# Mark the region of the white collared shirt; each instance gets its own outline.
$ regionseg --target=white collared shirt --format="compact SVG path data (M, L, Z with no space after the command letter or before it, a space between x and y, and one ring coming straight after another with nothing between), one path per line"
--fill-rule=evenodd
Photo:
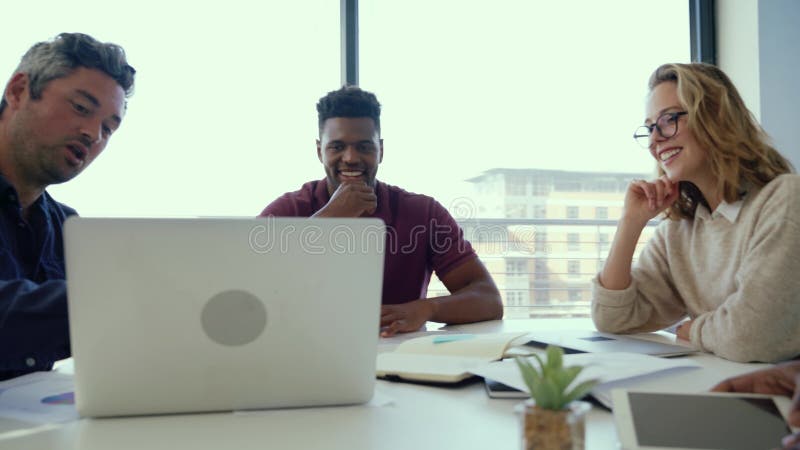
M713 220L721 216L728 220L732 224L736 222L743 205L744 200L744 196L733 203L729 203L723 200L718 206L714 212L710 214L707 207L701 203L697 207L695 214L695 219Z

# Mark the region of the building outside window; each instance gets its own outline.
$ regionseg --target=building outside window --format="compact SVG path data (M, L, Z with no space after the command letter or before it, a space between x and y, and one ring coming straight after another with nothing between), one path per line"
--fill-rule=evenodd
M525 218L527 210L526 204L510 204L506 205L506 218Z
M547 266L547 261L543 259L536 259L535 261L534 278L537 280L545 280L549 279L549 270Z
M506 195L511 196L525 196L527 193L527 179L523 176L509 176L506 180Z
M607 233L599 233L598 236L598 247L600 251L605 251L609 250L610 246L609 241L609 234Z
M580 261L576 260L572 260L568 261L568 276L571 278L576 278L580 276Z
M528 275L527 265L527 262L524 260L507 260L506 265L506 272L509 277Z
M578 219L579 217L579 207L575 206L567 206L566 211L566 218L569 219Z
M532 194L535 196L547 196L550 192L552 187L551 183L545 181L540 182L535 182L533 185L533 190Z
M548 236L547 232L544 227L537 227L534 232L534 240L535 250L538 254L539 252L546 253L549 247L548 242Z
M567 233L567 249L570 251L580 251L580 237L579 233Z
M509 306L516 306L516 294L518 294L514 291L507 291L506 294L506 300L507 298L506 304Z

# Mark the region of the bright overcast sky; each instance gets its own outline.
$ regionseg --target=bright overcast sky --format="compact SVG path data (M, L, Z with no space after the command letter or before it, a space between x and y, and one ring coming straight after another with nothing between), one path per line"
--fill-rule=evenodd
M360 0L361 86L376 93L383 106L382 132L387 152L377 178L410 190L436 196L442 200L470 193L464 180L496 167L652 172L652 159L630 138L635 127L642 122L647 77L659 63L689 61L688 5L685 0L548 1L510 0L475 2L460 0ZM339 0L300 0L289 2L230 0L224 2L142 1L125 6L97 0L39 1L4 6L5 24L0 30L0 76L6 81L29 46L64 31L80 31L123 46L137 72L136 89L122 126L102 155L84 173L68 184L50 187L50 193L86 216L254 216L274 198L324 174L315 152L317 98L340 85Z

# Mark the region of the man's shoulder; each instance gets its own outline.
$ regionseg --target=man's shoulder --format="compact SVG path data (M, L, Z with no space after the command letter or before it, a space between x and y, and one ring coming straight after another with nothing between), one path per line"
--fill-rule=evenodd
M45 207L50 214L54 214L63 220L70 216L77 215L77 211L73 208L63 203L57 201L45 190L43 194L43 199L45 203Z
M400 187L381 182L377 182L384 187L391 196L397 199L398 203L403 204L412 204L416 206L438 204L438 201L431 196L408 191Z
M393 210L400 216L404 217L404 222L408 224L428 224L433 223L446 224L451 227L456 221L455 217L437 200L433 197L428 195L411 192L399 187L384 184L389 193L390 202L394 204Z
M287 192L274 200L261 212L260 216L307 216L314 213L313 208L315 196L317 191L320 187L320 183L325 183L325 179L321 180L315 180L304 183L298 190Z

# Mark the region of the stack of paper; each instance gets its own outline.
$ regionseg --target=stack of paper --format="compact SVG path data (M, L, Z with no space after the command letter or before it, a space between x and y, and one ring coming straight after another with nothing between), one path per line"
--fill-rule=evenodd
M74 383L72 375L54 372L36 372L8 380L0 383L0 417L10 418L24 421L40 423L55 423L76 420L78 416L74 403Z
M564 366L580 365L585 367L573 382L575 384L591 379L596 379L600 383L590 392L596 399L609 408L612 406L611 389L625 386L627 382L634 379L638 381L643 377L661 376L668 371L695 369L701 366L694 361L686 358L670 359L660 358L647 355L630 353L585 353L564 355ZM502 361L488 363L480 367L476 367L471 369L474 374L495 380L520 390L528 391L514 359L507 359ZM538 363L532 363L538 367Z

